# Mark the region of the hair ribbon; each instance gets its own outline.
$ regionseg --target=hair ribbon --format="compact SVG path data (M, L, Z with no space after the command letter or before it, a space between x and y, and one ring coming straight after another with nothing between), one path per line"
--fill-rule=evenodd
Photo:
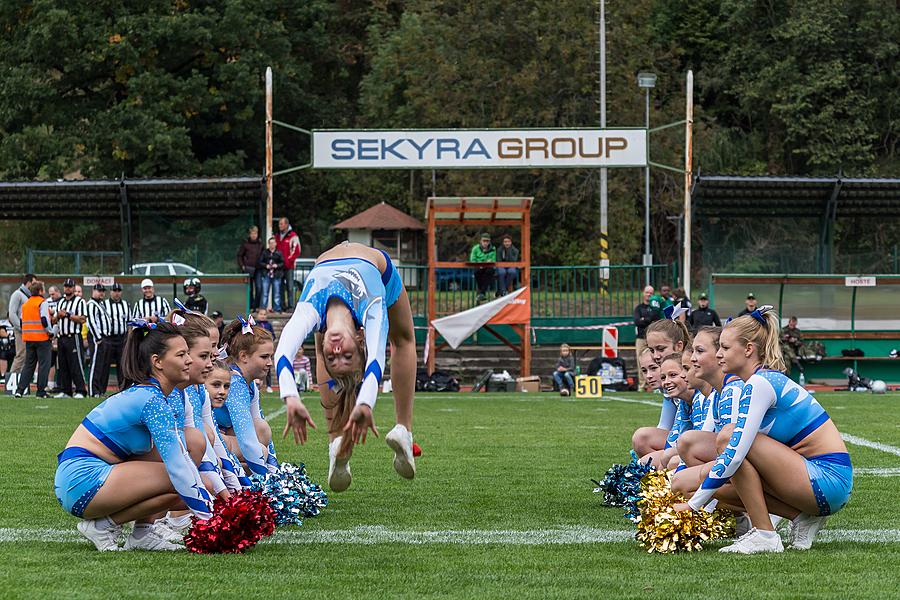
M245 319L242 315L237 315L237 318L241 324L241 333L244 335L251 334L253 333L252 328L252 324Z
M763 328L768 329L768 324L764 316L768 312L774 309L774 306L770 305L764 305L755 310L750 313L750 317L751 316L761 324Z
M127 325L135 328L143 330L144 335L157 328L158 324L147 320L142 318L136 318L126 322Z
M217 353L216 358L223 361L228 358L227 343L217 349Z
M688 308L682 306L681 301L676 305L670 305L664 309L664 314L667 319L674 321L678 319L682 315L688 313Z
M178 309L187 314L201 314L196 311L187 308L178 298L174 298L173 303L176 307ZM180 323L175 323L178 324Z

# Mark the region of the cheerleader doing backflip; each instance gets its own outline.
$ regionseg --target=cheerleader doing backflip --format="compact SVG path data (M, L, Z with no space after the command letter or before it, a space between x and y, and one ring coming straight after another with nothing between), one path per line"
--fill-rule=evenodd
M320 393L330 436L328 486L335 491L343 491L351 485L349 461L354 445L365 441L368 429L378 436L372 413L385 366L385 349L389 340L391 345L391 378L397 424L384 439L394 452L394 468L403 478L412 479L416 473L413 455L412 420L416 365L415 340L409 300L399 275L386 253L360 244L345 242L320 255L308 276L295 311L283 331L275 355L275 360L281 396L286 401L288 422L284 433L293 430L296 442L304 443L308 426L315 426L297 391L292 363L298 349L310 333L315 333L317 379L321 382Z
M56 495L64 510L82 519L76 527L101 551L117 550L123 522L135 521L134 529L124 544L124 549L175 550L183 548L167 541L152 525L168 511L188 509L199 518L210 518L212 510L212 497L203 484L197 467L204 453L205 441L197 430L185 430L167 398L177 386L189 381L192 361L187 343L177 327L171 324L137 321L127 337L122 367L126 378L132 386L106 400L91 411L76 429L59 457L54 486Z
M822 406L803 388L787 377L779 343L779 318L771 307L763 307L727 323L721 334L717 356L725 373L733 373L745 381L737 406L735 422L723 426L716 437L717 458L701 470L702 481L688 503L676 506L680 510L703 510L715 497L723 506L746 510L753 527L735 543L719 551L745 554L783 551L782 540L775 531L769 512L791 519L791 546L796 549L808 549L828 516L838 511L849 501L853 482L850 458L839 431Z

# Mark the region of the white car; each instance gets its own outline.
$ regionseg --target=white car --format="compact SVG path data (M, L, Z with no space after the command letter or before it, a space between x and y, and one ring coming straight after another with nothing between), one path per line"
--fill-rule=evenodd
M130 274L136 275L155 276L203 275L203 273L195 268L184 263L170 262L154 262L150 263L144 263L134 264L131 269ZM126 273L119 273L123 275Z

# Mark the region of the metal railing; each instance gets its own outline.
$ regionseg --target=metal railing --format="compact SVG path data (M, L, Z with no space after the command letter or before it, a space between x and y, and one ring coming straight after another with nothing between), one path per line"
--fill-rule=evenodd
M605 273L601 267L592 265L570 266L531 266L531 300L533 317L626 317L630 319L635 306L640 303L647 267L640 265L617 265L608 267L607 293L601 292L601 278ZM474 277L474 268L437 269L437 289L436 306L438 315L454 314L475 306L477 293ZM400 266L398 269L409 294L413 315L425 316L427 312L427 266ZM649 267L651 283L656 286L674 281L676 276L674 265L653 265ZM496 289L496 285L490 289L488 299L493 299Z
M51 251L28 248L26 252L26 272L33 273L58 273L79 275L83 273L118 273L122 271L123 261L123 253L119 251Z

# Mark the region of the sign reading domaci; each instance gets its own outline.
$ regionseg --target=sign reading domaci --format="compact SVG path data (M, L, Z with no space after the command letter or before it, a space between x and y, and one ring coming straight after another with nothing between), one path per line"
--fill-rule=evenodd
M407 169L422 168L445 169L476 168L643 167L647 165L647 131L643 129L489 129L485 130L316 130L312 132L312 167L319 169Z

